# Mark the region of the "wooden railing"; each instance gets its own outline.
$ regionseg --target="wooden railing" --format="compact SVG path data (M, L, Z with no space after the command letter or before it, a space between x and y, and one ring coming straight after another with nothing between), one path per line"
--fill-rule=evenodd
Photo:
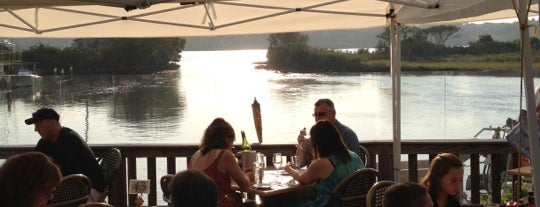
M177 162L186 163L197 149L198 145L146 144L113 144L109 145L90 145L98 157L108 149L114 147L120 149L123 158L120 169L113 185L108 200L113 206L134 206L133 201L136 195L128 195L127 183L129 179L139 179L150 180L151 186L145 205L155 206L159 203L163 203L158 196L161 192L159 181L160 177L165 174L173 174L180 170L186 169L186 166L177 166ZM401 146L402 154L408 156L407 171L405 180L419 182L421 169L428 166L419 166L419 156L429 157L430 159L439 152L451 152L470 158L471 180L471 204L480 204L480 156L490 154L492 158L492 169L497 172L506 164L501 162L501 157L518 152L504 140L487 140L469 139L465 140L445 139L443 140L412 140L402 141ZM384 180L393 180L394 176L393 165L392 141L361 141L361 144L367 148L370 154L370 163L375 163L371 167L378 169ZM296 147L292 144L281 144L277 145L254 145L252 149L269 155L274 152L281 152L285 155L289 156L294 154ZM35 146L0 146L0 159L5 159L12 155L33 150ZM500 192L500 177L495 175L492 179L493 192ZM500 203L501 199L500 193L494 193L490 202L495 203ZM142 166L136 166L142 162L147 162ZM165 169L158 170L158 167L164 167Z

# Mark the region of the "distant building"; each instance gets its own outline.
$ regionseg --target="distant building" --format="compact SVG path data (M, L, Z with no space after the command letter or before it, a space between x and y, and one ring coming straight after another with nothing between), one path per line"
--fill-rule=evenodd
M11 62L15 59L14 50L15 44L14 44L5 38L4 40L0 42L0 63L7 65L5 64Z

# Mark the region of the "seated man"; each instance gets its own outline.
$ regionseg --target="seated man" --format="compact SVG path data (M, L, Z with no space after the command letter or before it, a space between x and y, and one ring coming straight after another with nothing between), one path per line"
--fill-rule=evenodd
M92 185L91 196L90 200L97 201L106 186L105 179L100 167L95 157L93 152L87 144L74 130L60 125L59 120L60 116L55 110L48 108L41 108L32 114L31 118L24 120L27 125L35 124L35 131L37 131L41 137L36 146L36 151L42 152L52 158L55 164L57 164L64 176L75 174L83 174L91 180Z
M361 150L359 141L355 132L350 128L346 126L339 122L336 118L336 111L333 102L329 99L320 99L315 102L314 106L315 106L313 115L316 122L320 120L327 120L336 126L344 142L348 149L354 152L358 155L361 155ZM299 156L301 161L300 166L304 166L309 164L313 158L311 152L310 139L306 139L305 137L307 133L305 128L300 131L297 139L298 143L298 147L295 155Z

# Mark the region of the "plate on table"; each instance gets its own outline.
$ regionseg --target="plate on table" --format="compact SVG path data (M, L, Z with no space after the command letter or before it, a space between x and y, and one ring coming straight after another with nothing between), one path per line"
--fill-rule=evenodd
M262 190L266 190L271 189L271 185L268 183L261 183L259 184L253 184L253 186L255 189Z

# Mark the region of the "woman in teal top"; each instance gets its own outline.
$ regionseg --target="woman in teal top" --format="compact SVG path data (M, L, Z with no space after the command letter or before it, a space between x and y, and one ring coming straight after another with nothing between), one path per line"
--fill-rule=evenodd
M289 163L284 169L296 180L300 183L306 185L315 183L315 196L311 199L306 200L302 206L327 206L331 193L340 181L357 170L364 167L364 165L359 156L353 152L348 150L335 126L331 123L325 120L320 120L310 129L311 145L314 159L305 172L301 174L293 168Z

